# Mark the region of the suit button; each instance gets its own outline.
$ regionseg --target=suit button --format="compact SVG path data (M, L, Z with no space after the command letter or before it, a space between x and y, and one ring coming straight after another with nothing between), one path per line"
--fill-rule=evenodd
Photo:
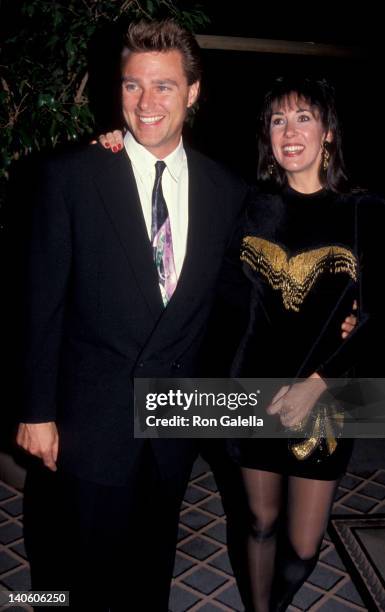
M144 363L143 362L139 362L137 365L138 368L142 368L144 367Z
M179 369L181 366L182 365L178 362L172 362L172 364L171 364L173 369Z

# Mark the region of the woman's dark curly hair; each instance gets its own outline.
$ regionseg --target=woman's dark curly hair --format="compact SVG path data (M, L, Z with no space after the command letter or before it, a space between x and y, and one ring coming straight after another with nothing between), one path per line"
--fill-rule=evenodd
M270 130L273 106L284 104L289 97L294 94L297 99L303 99L314 109L318 111L325 132L331 132L333 137L331 142L325 144L330 156L328 167L325 172L321 163L319 171L320 182L323 186L335 192L343 192L347 190L347 178L345 170L341 145L341 132L335 105L335 96L333 87L324 79L318 80L310 78L296 79L284 77L277 78L265 96L259 122L258 157L258 180L263 181L268 181L279 188L287 185L287 177L284 169L276 162L272 152Z

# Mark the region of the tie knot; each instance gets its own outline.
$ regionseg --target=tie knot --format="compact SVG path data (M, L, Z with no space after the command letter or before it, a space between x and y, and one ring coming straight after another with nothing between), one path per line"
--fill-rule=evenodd
M155 163L156 177L156 179L160 177L161 177L163 172L166 167L166 165L164 161L160 160Z

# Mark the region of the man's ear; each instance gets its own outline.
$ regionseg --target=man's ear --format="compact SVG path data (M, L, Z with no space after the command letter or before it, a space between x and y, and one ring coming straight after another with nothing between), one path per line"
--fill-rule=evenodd
M198 98L200 89L200 81L196 81L196 82L189 86L188 95L188 100L187 107L189 108L195 103Z

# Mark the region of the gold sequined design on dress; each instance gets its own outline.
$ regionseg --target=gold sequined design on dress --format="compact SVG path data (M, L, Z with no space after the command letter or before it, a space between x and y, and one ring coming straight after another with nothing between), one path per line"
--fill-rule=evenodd
M355 282L357 278L357 261L355 256L349 249L335 245L322 247L302 252L290 258L283 248L276 244L260 237L246 236L243 240L241 255L241 260L248 263L253 270L257 271L268 280L273 289L280 289L282 293L283 303L286 309L298 312L304 300L320 275L326 271L334 274L342 272L348 274Z

